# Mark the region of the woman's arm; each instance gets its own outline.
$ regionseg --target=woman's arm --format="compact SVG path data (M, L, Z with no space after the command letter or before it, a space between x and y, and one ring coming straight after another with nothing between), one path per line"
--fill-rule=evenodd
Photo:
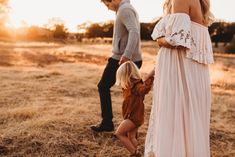
M182 13L189 14L189 2L184 0L173 0L172 3L172 12L170 13ZM181 49L185 50L186 48L182 46L173 46L166 41L165 37L160 37L162 38L157 39L157 43L159 46L160 47L164 47L172 49Z
M171 45L165 40L165 37L162 37L157 39L157 43L159 46L160 47L164 47L172 49L176 47Z
M165 39L165 37L160 37L162 38L157 39L157 43L159 46L160 47L164 47L172 49L176 49L184 50L188 49L182 46L173 46L168 43Z

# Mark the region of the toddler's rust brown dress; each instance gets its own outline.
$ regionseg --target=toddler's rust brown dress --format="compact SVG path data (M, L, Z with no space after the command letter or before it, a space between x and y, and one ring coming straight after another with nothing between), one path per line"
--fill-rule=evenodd
M125 119L129 119L137 126L139 126L143 124L144 122L144 103L143 103L145 95L150 91L152 85L153 79L153 77L149 77L144 83L142 80L137 80L133 83L132 87L125 89L123 89L123 94L124 100L122 106L122 110L123 118Z

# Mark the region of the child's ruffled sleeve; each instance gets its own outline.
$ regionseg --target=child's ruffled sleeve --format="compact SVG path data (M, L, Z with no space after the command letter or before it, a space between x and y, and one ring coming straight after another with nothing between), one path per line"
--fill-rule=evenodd
M151 89L153 84L154 77L152 77L154 76L150 77L146 80L142 83L144 84L137 84L136 89L136 95L144 95L148 93Z
M191 44L191 22L190 18L187 14L183 13L175 13L169 15L168 21L166 25L166 33L165 38L168 43L173 46L182 46L188 48L190 48Z

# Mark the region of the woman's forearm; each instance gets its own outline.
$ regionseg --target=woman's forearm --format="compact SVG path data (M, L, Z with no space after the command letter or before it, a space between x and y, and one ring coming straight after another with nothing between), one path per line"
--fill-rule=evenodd
M157 42L159 46L160 47L164 47L172 49L176 49L184 50L188 49L182 46L173 46L168 43L165 38L166 37L162 37L158 39L157 38Z
M162 38L157 39L157 43L159 46L160 47L172 48L170 49L174 48L175 48L175 47L171 45L166 41L165 37L160 37Z

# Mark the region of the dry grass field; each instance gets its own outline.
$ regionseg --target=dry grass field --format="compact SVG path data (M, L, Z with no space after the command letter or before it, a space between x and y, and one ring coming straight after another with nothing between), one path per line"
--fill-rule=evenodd
M112 137L112 133L95 133L90 130L90 125L97 123L100 119L100 109L97 88L97 84L100 78L108 56L110 55L111 45L93 44L73 44L39 43L6 43L0 42L0 156L15 157L68 157L127 157L128 153L119 141ZM213 98L211 117L211 157L235 157L235 55L215 54L215 64L210 66L212 86ZM155 64L156 48L153 42L143 42L142 46L144 61L141 71L144 75L150 71ZM112 91L114 118L115 126L117 126L122 119L121 114L121 107L122 97L120 88L113 86ZM148 122L149 112L150 114L152 91L145 98L146 110L145 124L140 128L139 137L140 150L143 152L144 148L144 143Z

